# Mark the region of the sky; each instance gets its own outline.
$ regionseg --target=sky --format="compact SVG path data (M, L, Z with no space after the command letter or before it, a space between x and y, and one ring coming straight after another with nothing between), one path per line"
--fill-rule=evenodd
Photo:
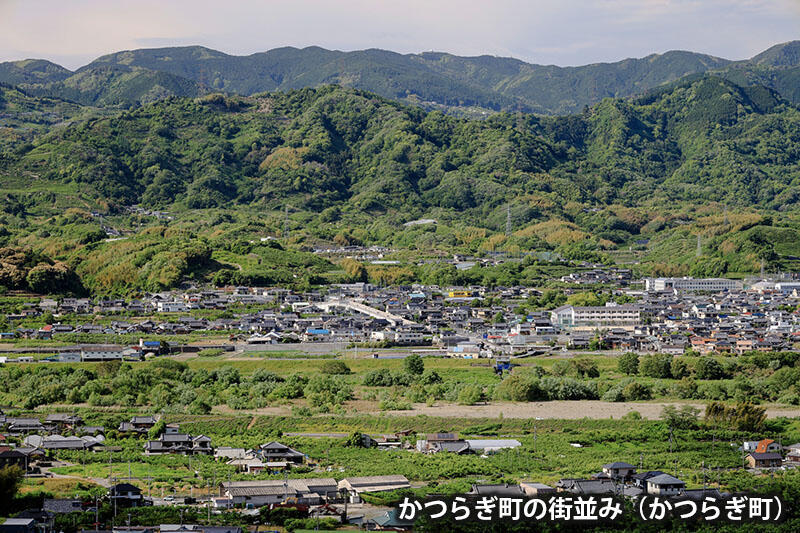
M407 54L435 50L462 55L491 55L513 57L537 64L578 65L637 57L679 49L705 53L731 59L746 59L777 43L800 39L800 0L344 0L0 0L0 61L43 57L73 70L104 54L122 50L169 46L202 45L231 54L244 55L284 46L317 46L345 51L379 47Z

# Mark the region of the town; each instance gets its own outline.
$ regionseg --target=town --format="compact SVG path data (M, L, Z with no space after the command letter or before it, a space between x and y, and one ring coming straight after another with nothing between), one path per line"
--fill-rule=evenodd
M141 360L146 357L213 349L239 352L269 349L269 345L325 344L336 352L351 347L426 347L426 353L462 357L516 356L561 350L614 350L674 354L714 354L788 350L800 340L800 281L795 279L742 281L725 279L661 278L634 280L627 269L590 268L562 277L560 289L536 289L525 287L443 287L414 285L383 288L364 283L336 285L305 293L276 288L232 287L221 289L195 289L149 294L135 300L86 298L30 299L4 314L5 331L0 332L0 340L9 343L0 349L0 362ZM27 339L56 342L19 346L14 342ZM98 339L103 342L79 342L83 339ZM131 343L116 341L122 338L136 340Z

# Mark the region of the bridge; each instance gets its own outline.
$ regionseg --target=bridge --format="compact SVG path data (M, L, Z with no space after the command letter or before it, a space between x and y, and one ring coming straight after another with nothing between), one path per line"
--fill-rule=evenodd
M314 303L315 306L321 308L327 312L332 308L342 308L347 309L376 318L386 320L393 326L402 325L407 326L416 324L416 323L403 317L372 307L352 299L345 299L335 298L322 302Z

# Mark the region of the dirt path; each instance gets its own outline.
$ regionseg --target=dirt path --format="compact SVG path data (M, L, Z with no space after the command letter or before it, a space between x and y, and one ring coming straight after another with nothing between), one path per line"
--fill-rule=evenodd
M613 403L593 400L561 401L522 403L499 402L486 405L464 406L448 404L436 405L430 407L424 404L415 404L413 411L388 411L383 414L412 416L422 414L429 416L464 418L497 418L501 416L509 418L579 419L583 418L598 419L620 418L632 411L637 411L644 419L658 419L665 405L691 405L700 410L701 416L705 408L705 404L686 402L650 402L646 403L628 402ZM767 412L768 419L782 416L791 417L800 417L800 408L768 407Z
M495 402L485 405L464 406L454 404L440 403L430 407L422 403L414 405L414 409L398 411L379 411L375 402L357 401L348 403L347 410L355 409L359 414L402 416L411 416L424 415L433 417L458 418L530 418L557 419L617 419L635 410L645 419L659 419L664 405L691 405L699 409L701 417L705 409L705 404L693 402L622 402L614 403L595 400L582 401L557 401L524 403L502 402ZM246 414L254 416L291 416L291 406L278 406L235 411L225 406L216 406L213 411L218 414ZM800 417L800 408L793 407L767 406L767 418L786 417ZM253 427L252 419L247 428Z

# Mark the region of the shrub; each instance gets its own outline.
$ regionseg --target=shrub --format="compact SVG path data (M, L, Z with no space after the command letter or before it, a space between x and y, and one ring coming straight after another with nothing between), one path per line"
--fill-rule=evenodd
M637 382L632 382L625 387L622 392L626 400L627 401L646 400L651 398L651 389L645 385Z
M568 400L597 399L598 395L595 383L585 383L575 379L569 378L559 378L545 377L540 380L539 385L550 400Z
M718 402L712 402L706 406L705 416L705 420L710 423L734 428L740 431L756 431L762 429L766 420L766 408L749 403L741 403L731 406Z
M700 357L695 364L695 373L697 378L700 379L716 380L724 378L725 374L721 364L717 360L710 357Z
M211 406L203 400L195 399L189 406L189 414L199 415L208 414L211 412Z
M482 388L478 385L470 384L461 388L458 393L457 402L462 405L473 405L481 401L483 394Z
M699 410L691 405L682 405L679 409L672 405L665 405L662 410L660 418L671 428L680 429L691 429L696 427L699 414Z
M633 352L627 352L620 356L617 362L617 366L619 371L624 374L631 375L637 374L639 370L639 355Z
M404 368L407 373L415 375L422 375L424 371L424 361L418 354L412 354L404 359Z
M600 374L596 364L593 360L584 357L582 358L577 358L570 361L571 365L578 377L584 378L585 377L594 378L599 377Z
M654 354L645 356L641 360L639 366L639 371L641 375L649 377L666 379L671 377L671 365L673 356L666 354Z
M442 378L436 371L432 370L426 370L419 379L419 383L423 385L431 385L443 382Z
M690 375L690 371L687 362L683 359L679 357L674 357L671 363L671 367L670 368L671 374L674 379L680 379L688 377Z
M546 399L546 395L544 394L536 380L517 375L511 375L503 380L497 387L494 392L494 398L500 400L520 401L520 402L541 400Z
M378 369L376 370L372 370L366 373L362 382L363 385L377 387L388 387L393 385L393 377L391 372L387 369Z
M350 369L345 362L337 360L326 360L321 366L320 370L323 374L336 375L347 375L351 373Z

